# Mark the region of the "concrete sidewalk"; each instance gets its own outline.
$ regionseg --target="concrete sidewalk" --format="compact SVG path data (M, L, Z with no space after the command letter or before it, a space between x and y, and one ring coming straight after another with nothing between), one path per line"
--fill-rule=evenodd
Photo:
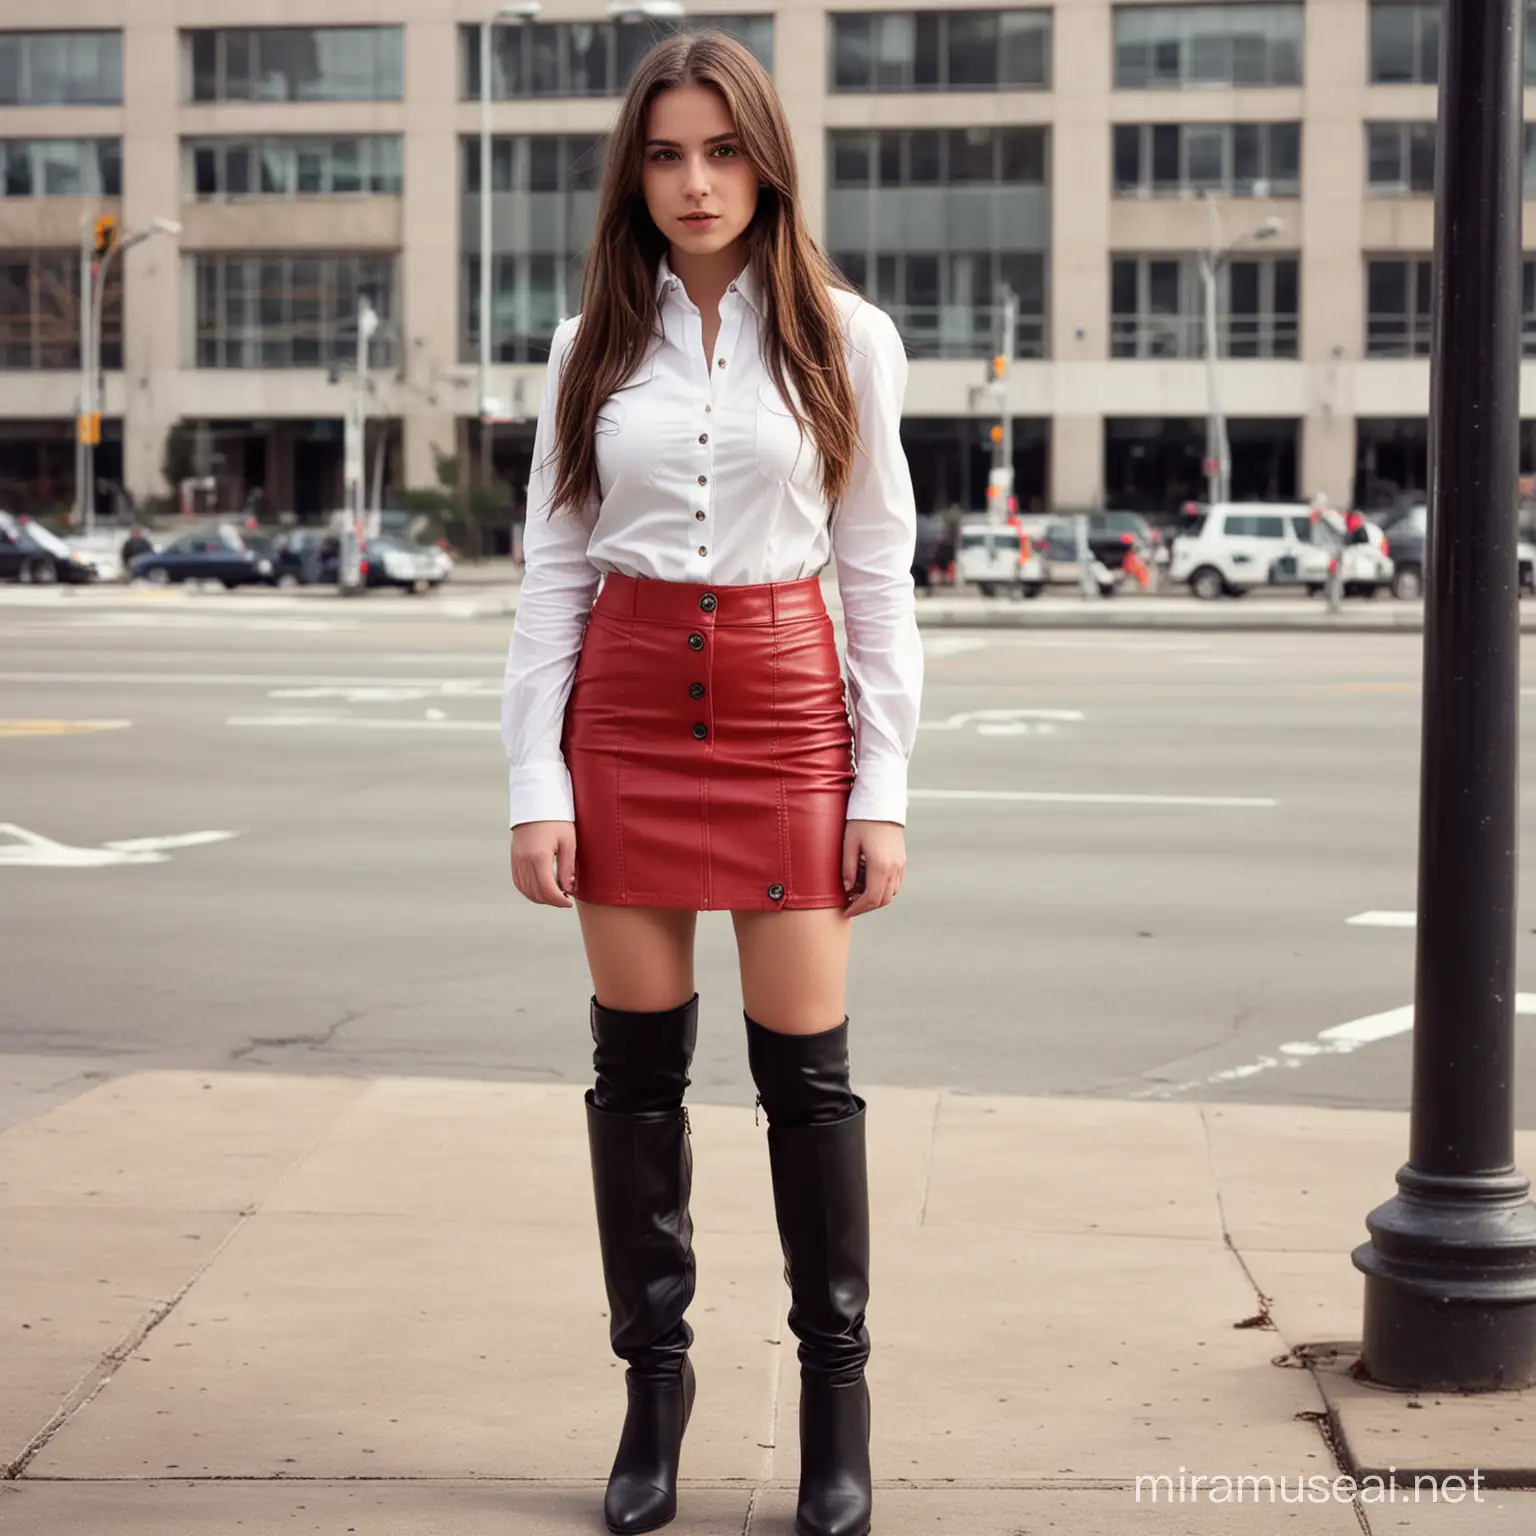
M609 1354L579 1089L561 1086L148 1072L104 1084L0 1136L0 1324L7 1342L0 1400L0 1529L36 1536L297 1536L568 1536L601 1532L601 1495L623 1411L622 1366ZM1391 1192L1407 1136L1402 1116L1312 1109L994 1098L876 1087L868 1091L875 1230L872 1305L876 1531L885 1536L1229 1532L1513 1536L1536 1528L1536 1492L1488 1491L1487 1479L1536 1485L1536 1394L1419 1400L1350 1381L1362 1286L1348 1259L1368 1209ZM679 1536L789 1536L797 1471L794 1359L761 1130L746 1108L694 1104L698 1403L684 1450ZM1397 1502L1177 1497L1178 1477L1297 1479L1397 1468ZM1413 1468L1482 1473L1480 1499L1408 1503ZM1172 1477L1156 1505L1135 1479ZM0 1071L36 1074L37 1058L12 1058ZM1523 1136L1522 1166L1536 1165L1536 1135Z

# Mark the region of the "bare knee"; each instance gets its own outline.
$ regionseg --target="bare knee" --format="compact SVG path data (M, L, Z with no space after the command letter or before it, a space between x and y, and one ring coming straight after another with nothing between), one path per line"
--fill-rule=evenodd
M696 913L681 909L600 906L578 902L578 910L594 993L604 1007L633 1012L655 1012L675 1008L693 996Z
M766 1028L784 1034L811 1034L838 1027L845 1016L846 986L851 924L838 908L770 912L741 912L733 914L737 941L744 1009L749 1017Z

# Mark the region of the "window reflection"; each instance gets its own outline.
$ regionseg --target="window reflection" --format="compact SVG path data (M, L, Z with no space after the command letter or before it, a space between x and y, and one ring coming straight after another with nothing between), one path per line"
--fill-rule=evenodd
M382 101L402 99L404 83L403 29L399 27L335 27L198 30L183 34L191 99L196 102L237 101Z

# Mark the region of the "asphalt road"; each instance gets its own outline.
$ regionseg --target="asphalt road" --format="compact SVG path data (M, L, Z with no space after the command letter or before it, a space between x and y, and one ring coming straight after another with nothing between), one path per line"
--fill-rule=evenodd
M588 987L574 914L527 906L510 886L497 696L509 621L457 618L430 602L124 596L71 604L0 601L0 1125L20 1118L106 1073L151 1066L583 1081L589 1076ZM1415 636L930 632L925 724L914 766L908 882L895 907L859 922L851 997L857 1078L871 1082L1028 1094L1168 1097L1402 1107L1408 1095L1412 930L1350 925L1353 915L1414 908L1419 644ZM750 1104L729 918L700 919L698 1099ZM1536 1022L1521 1017L1520 1124L1536 1127ZM141 841L205 833L229 836L157 851ZM1526 938L1519 982L1536 993L1536 967ZM1521 894L1528 933L1536 922L1531 874Z

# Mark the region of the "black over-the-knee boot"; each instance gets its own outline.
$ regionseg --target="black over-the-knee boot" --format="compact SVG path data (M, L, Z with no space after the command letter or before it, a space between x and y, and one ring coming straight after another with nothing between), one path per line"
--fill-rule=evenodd
M694 1336L683 1316L696 1290L690 1209L692 1161L687 1114L681 1103L696 1039L697 996L678 1008L658 1013L627 1013L591 1004L597 1085L585 1096L595 1200L613 1350L626 1361L627 1413L605 1498L604 1515L611 1532L636 1533L654 1530L674 1519L681 1444L694 1399L696 1378L687 1352Z
M864 1317L869 1293L869 1212L865 1134L866 1104L849 1090L847 1026L809 1036L779 1035L747 1019L750 1066L769 1120L768 1141L776 1213L791 1294L788 1324L799 1340L801 1474L795 1527L800 1536L867 1536L871 1524L870 1400L864 1371L871 1347Z

